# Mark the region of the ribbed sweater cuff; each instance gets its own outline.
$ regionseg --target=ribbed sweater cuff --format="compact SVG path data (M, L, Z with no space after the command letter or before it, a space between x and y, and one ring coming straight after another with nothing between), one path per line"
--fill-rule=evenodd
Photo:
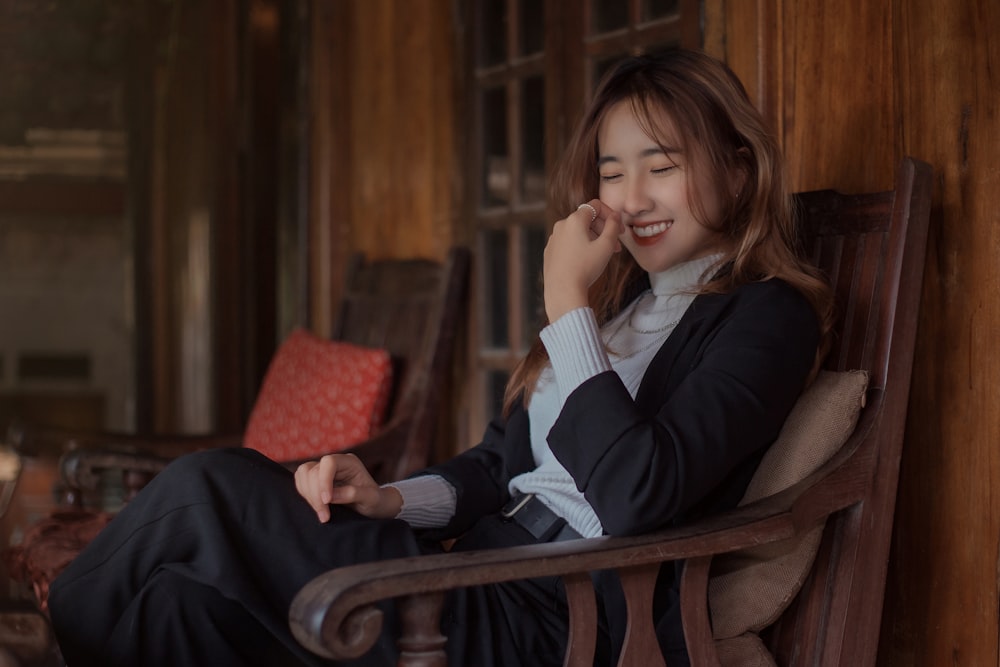
M600 335L593 310L587 306L568 312L546 327L540 333L541 339L547 350L561 396L564 399L583 382L594 376L612 369Z
M446 526L455 513L457 502L457 494L453 486L443 478L437 475L427 475L396 481L382 486L396 487L403 499L403 506L396 518L402 519L415 528L436 528Z

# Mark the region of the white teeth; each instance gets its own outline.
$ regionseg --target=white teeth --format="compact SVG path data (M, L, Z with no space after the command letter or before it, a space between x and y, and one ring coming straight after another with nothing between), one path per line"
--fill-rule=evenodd
M661 222L643 226L633 226L633 231L637 237L650 237L655 236L664 232L672 225L672 222Z

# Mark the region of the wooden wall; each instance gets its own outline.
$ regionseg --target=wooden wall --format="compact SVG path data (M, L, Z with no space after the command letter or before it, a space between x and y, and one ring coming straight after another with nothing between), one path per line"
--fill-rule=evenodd
M453 15L458 12L449 0L375 0L335 2L316 0L312 3L314 33L311 84L313 109L312 218L319 224L313 229L312 285L318 290L313 299L312 328L323 333L332 319L328 307L339 293L342 268L348 253L360 251L373 258L409 256L443 258L450 244L463 238L465 231L458 222L456 189L462 181L456 158L460 130L457 59L458 26Z
M993 0L915 0L890 2L803 0L709 0L708 46L728 57L774 124L785 148L795 189L835 187L849 192L890 188L894 166L903 154L929 161L936 170L931 237L918 331L916 361L902 465L879 664L904 667L998 665L998 570L1000 526L1000 494L992 494L1000 479L1000 351L995 342L1000 324L1000 167L1000 29L1000 6Z

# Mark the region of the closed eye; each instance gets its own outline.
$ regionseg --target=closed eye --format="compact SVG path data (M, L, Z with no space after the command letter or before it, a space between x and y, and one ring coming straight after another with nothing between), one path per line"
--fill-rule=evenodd
M677 168L676 165L671 165L663 167L652 169L651 172L655 174L666 174L672 170Z
M621 178L623 176L617 173L615 174L601 174L600 178L602 182L609 182L607 183L613 182Z

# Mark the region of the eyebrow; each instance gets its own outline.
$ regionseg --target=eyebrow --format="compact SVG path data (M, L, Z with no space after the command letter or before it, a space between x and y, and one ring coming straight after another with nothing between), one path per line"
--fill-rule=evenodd
M681 150L677 148L667 147L664 149L657 146L645 149L640 152L640 158L646 158L651 156L660 155L668 156L672 154L680 154ZM597 162L598 167L610 162L619 162L620 159L612 155L600 156Z

